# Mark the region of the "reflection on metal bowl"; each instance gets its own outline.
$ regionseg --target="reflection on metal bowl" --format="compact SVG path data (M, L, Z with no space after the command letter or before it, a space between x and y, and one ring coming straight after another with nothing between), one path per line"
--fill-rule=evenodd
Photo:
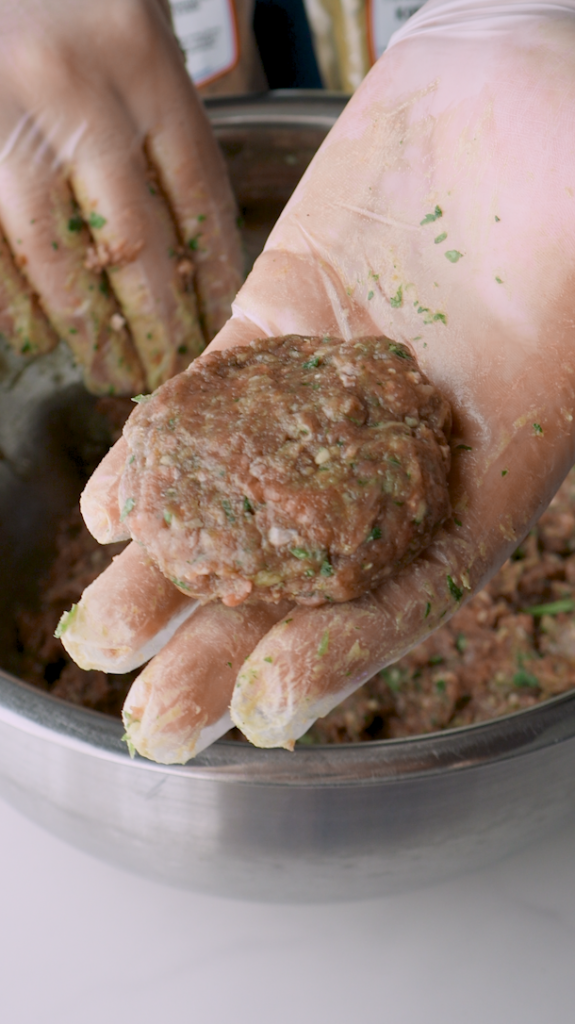
M220 741L186 767L166 767L128 756L119 720L66 704L0 671L0 793L24 814L74 845L125 868L171 884L224 895L280 901L321 901L357 898L418 886L490 861L522 846L568 817L575 803L571 778L575 769L575 692L498 721L420 738L343 746L261 751L244 744ZM6 665L14 604L31 596L52 554L55 524L79 491L78 461L99 455L105 440L93 400L82 390L77 373L61 350L24 369L6 353L0 354L0 605L0 663ZM339 98L279 95L248 101L216 101L210 109L244 214L246 248L253 261L270 227L343 104Z

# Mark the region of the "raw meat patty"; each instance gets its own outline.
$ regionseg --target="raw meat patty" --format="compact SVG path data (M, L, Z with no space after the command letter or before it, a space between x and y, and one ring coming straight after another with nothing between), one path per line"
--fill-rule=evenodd
M307 605L347 601L372 590L421 552L450 511L448 494L450 407L440 393L423 377L407 347L383 337L367 337L346 342L333 338L288 336L255 341L246 347L210 352L139 404L124 429L130 452L120 490L121 512L133 538L142 544L159 567L179 588L205 602L217 598L232 606L252 597L275 602L286 597Z

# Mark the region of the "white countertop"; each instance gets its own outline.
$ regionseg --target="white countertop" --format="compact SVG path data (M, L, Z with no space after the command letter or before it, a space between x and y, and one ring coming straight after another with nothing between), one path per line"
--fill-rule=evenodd
M171 889L109 867L51 837L0 801L0 1020L5 1024L183 1024L190 1022L249 1024L361 1024L372 1021L401 1024L571 1024L575 1019L575 823L516 856L482 871L430 889L368 902L325 906L277 906L234 902Z

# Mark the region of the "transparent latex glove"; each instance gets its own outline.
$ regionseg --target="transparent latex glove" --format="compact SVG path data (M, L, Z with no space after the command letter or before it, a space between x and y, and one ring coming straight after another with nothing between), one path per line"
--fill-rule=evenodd
M201 104L196 95L171 26L168 3L163 0L0 0L0 329L19 352L32 356L52 349L60 337L67 342L84 372L87 387L95 393L130 394L152 389L189 363L229 317L231 301L241 282L241 257L233 199L221 158Z
M217 625L212 606L205 606L182 625L155 597L169 586L134 543L89 589L65 624L64 645L83 667L120 669L158 651L134 685L127 702L128 733L137 749L152 756L161 747L162 759L189 756L203 728L213 723L200 688L209 686L250 740L261 746L291 745L311 724L384 665L395 660L441 624L498 569L544 509L573 462L575 450L575 4L480 5L472 2L428 5L413 19L365 80L325 142L285 210L234 305L234 315L215 340L214 347L244 344L256 337L294 333L350 337L380 333L410 345L424 371L453 404L451 495L453 518L418 559L374 593L347 604L292 609L258 639L242 631L259 609L221 609ZM122 439L96 472L83 495L83 511L89 527L103 542L128 533L119 520L117 489L127 450ZM230 656L227 621L240 612L244 617L239 639ZM209 652L201 645L203 615L209 620ZM178 594L182 615L190 614L194 603Z

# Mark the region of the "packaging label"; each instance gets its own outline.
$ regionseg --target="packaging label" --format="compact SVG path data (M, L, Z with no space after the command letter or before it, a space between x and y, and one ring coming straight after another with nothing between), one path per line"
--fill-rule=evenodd
M186 62L189 73L196 85L202 85L232 70L239 60L239 48L235 12L232 0L171 0L172 14L176 33L186 54Z
M384 51L392 34L403 26L407 20L423 6L423 2L398 2L398 0L368 0L368 42L372 64L376 61Z

